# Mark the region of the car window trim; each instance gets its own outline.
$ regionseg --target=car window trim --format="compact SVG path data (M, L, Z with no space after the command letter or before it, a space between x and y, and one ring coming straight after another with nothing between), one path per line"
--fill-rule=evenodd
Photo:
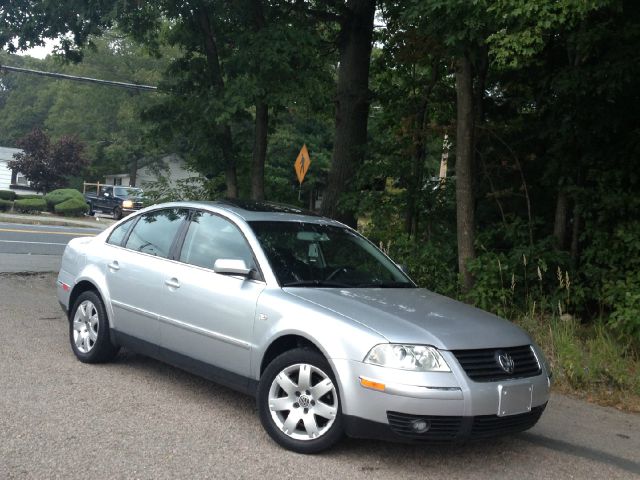
M247 277L248 280L254 280L262 283L266 283L265 278L254 251L244 232L242 230L232 219L224 215L206 209L188 208L192 211L186 222L187 225L179 239L179 245L176 245L175 257L175 261L188 266L202 269L218 274L211 268L204 267L188 263L180 260L180 257L189 226L191 225L193 217L197 212L211 214L229 222L235 227L242 236L251 254L255 268L256 273L255 278L251 278Z

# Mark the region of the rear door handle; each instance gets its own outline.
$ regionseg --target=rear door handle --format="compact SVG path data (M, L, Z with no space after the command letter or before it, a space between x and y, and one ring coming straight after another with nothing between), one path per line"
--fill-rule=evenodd
M176 289L180 288L180 284L178 280L175 278L171 278L164 281L165 285L169 287L169 288Z
M108 268L113 271L116 271L120 269L120 267L118 261L114 260L114 261L108 264Z

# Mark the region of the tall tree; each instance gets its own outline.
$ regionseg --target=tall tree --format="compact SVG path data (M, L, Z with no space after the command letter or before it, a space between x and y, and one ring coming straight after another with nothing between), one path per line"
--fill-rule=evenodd
M365 158L367 142L367 127L370 101L369 84L369 73L372 45L373 25L375 10L375 0L349 0L340 21L339 44L339 62L335 108L335 133L332 163L327 186L323 199L322 210L323 214L340 220L352 226L356 226L355 210L341 208L339 202L343 193L352 190L352 183L358 168Z
M455 169L456 173L457 234L458 238L458 267L462 277L463 286L466 291L470 290L473 284L473 279L466 263L475 256L474 240L475 236L474 199L473 181L474 175L474 135L475 121L473 87L473 76L472 65L468 53L462 53L456 61L456 68L455 72L457 100L456 159Z

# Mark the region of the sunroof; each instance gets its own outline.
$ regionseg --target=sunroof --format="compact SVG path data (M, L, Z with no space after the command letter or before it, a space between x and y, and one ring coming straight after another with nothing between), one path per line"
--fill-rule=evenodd
M259 212L263 212L282 213L318 216L316 213L290 205L271 202L235 199L222 199L217 202L237 207L248 211Z

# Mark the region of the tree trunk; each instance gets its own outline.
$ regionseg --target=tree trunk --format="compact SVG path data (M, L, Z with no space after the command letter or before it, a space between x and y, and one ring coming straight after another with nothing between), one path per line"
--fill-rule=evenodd
M264 173L266 158L268 135L268 105L264 96L258 96L255 101L256 112L254 134L254 140L251 179L251 199L261 201L265 199L264 186ZM266 20L263 9L262 0L253 0L251 3L253 28L254 32L258 32L266 27ZM257 72L259 73L261 69L260 59L258 57L257 62ZM261 78L260 73L257 78Z
M252 169L252 192L251 199L261 201L265 199L264 184L264 172L266 159L268 127L268 105L262 100L256 101L256 111Z
M568 198L566 193L564 190L560 190L557 197L555 215L553 234L556 248L561 249L565 248L568 211Z
M138 161L137 154L132 161L130 165L129 180L129 186L134 187L136 186L137 178L138 165Z
M367 125L369 109L369 92L368 85L375 4L375 0L348 0L346 7L348 11L343 19L339 36L340 62L338 73L335 118L335 131L332 163L327 188L324 194L322 206L323 214L355 227L357 222L354 209L339 208L338 204L343 193L347 192L352 185L357 170L364 160L367 141Z
M408 235L413 236L417 235L419 216L418 201L423 180L423 174L425 157L424 132L427 119L427 113L428 99L425 97L419 104L414 124L413 147L413 153L411 167L411 178L410 176L407 192L407 202L405 214L405 230ZM428 93L431 93L429 88Z
M474 210L473 187L473 157L474 153L473 142L474 118L473 97L473 79L471 63L467 55L457 58L456 67L457 119L456 152L456 163L455 167L456 181L457 225L458 259L459 271L462 277L463 287L464 292L469 291L473 284L473 278L467 267L467 261L475 257L474 246Z
M207 67L209 71L211 83L215 89L217 95L221 96L224 89L224 82L219 57L216 39L211 24L208 13L205 6L201 5L200 9L197 12L197 20L204 38L204 48L207 59ZM228 198L237 198L238 194L235 158L233 151L233 144L230 126L226 124L215 127L220 130L219 136L223 159L225 166L225 176Z
M580 209L577 203L576 203L573 210L573 223L571 245L570 252L571 258L571 262L574 269L578 267L579 259L579 239L582 221L581 216Z

